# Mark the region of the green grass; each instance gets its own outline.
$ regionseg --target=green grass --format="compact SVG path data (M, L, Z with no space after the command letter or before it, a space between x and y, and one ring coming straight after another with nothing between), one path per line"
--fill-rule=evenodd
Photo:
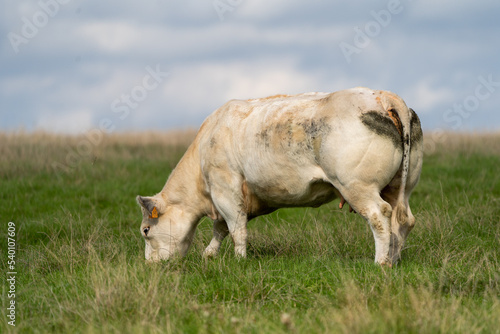
M248 259L235 259L230 238L225 241L218 257L207 261L201 255L211 237L211 222L207 218L201 221L192 247L187 257L157 264L147 264L144 260L144 242L139 233L141 214L135 200L136 195L152 195L160 190L187 146L161 134L145 140L141 134L108 136L88 154L82 154L72 166L63 169L53 162L67 162L68 152L73 152L84 139L34 134L0 135L0 200L0 243L2 272L7 273L7 222L15 221L17 232L16 328L7 325L6 280L3 284L0 332L115 333L370 333L389 332L412 333L500 333L500 321L500 136L451 135L433 151L426 154L420 183L412 195L411 206L418 222L408 239L400 264L391 269L375 266L373 237L366 223L358 216L338 209L338 200L317 209L284 209L249 222Z

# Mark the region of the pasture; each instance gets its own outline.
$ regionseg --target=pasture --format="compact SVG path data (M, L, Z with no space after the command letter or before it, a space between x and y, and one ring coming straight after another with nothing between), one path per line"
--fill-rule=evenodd
M117 134L95 138L61 136L38 133L0 134L1 262L3 282L0 332L5 333L316 333L500 333L500 134L445 134L437 144L426 137L426 151L421 179L409 202L418 223L409 236L399 264L391 269L374 265L374 241L367 223L357 215L338 209L338 200L317 209L284 209L249 222L248 259L235 259L231 239L227 237L217 258L206 260L201 255L211 237L211 221L205 218L200 222L194 242L186 258L148 265L144 260L144 242L139 232L141 213L135 195L152 195L159 192L193 136L194 132ZM7 324L7 225L11 220L16 225L16 327Z

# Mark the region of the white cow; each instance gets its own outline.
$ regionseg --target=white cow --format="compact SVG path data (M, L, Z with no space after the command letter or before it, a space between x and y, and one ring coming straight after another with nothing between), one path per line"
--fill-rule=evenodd
M136 197L143 213L141 232L146 242L145 259L155 261L168 258L173 254L185 255L193 239L198 222L204 215L214 219L213 238L204 253L205 257L216 255L224 238L230 234L234 242L236 255L246 257L247 222L254 217L285 207L317 207L336 198L341 198L340 208L347 201L353 209L367 220L373 232L376 248L375 261L380 264L391 265L400 258L401 249L415 222L409 206L409 197L420 176L423 152L422 133L419 119L413 110L408 108L402 99L393 93L362 88L355 88L332 93L310 93L290 96L280 95L259 99L229 101L208 117L202 125L194 141L170 176L162 191L153 197Z

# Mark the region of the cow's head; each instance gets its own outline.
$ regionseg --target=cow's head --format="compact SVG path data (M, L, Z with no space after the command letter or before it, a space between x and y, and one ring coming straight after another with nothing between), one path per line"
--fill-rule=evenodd
M140 230L145 240L145 258L149 261L154 261L165 260L176 254L183 256L187 253L193 237L196 226L190 223L190 220L182 210L173 205L167 205L166 201L160 193L152 197L147 197L137 196L136 199L141 208L143 217Z

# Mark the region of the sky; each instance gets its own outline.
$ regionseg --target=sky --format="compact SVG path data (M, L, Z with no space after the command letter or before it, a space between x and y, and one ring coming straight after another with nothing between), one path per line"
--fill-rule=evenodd
M0 131L35 130L75 134L97 129L109 132L198 128L207 116L228 100L318 91L329 92L360 86L391 91L401 96L420 116L425 131L500 131L500 2L496 0L459 1L443 0L320 1L274 0L146 0L142 1L50 0L3 0L0 7Z

